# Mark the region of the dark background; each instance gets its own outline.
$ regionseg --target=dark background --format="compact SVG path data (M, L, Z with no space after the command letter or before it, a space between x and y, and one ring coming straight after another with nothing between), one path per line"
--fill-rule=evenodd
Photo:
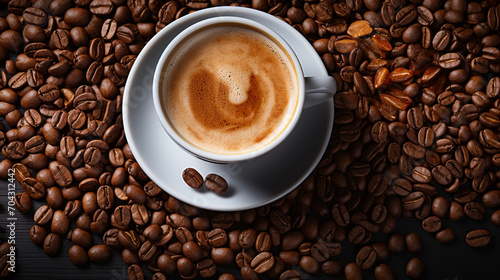
M406 234L413 231L419 234L423 242L423 251L417 255L423 260L426 266L422 279L458 280L471 279L500 279L500 228L492 224L489 220L490 210L483 221L473 221L467 218L459 222L454 222L447 219L443 219L443 227L450 227L454 229L456 234L456 239L450 244L442 245L435 240L433 235L422 230L419 221L415 219L399 219L395 232ZM34 223L32 218L35 210L42 205L42 201L33 201L32 210L26 214L15 211L16 222L15 239L17 248L16 253L16 272L9 275L6 279L92 279L96 280L105 279L109 280L128 279L126 273L126 267L121 258L121 251L113 250L112 257L107 263L98 265L92 263L86 268L77 268L71 262L68 256L68 250L72 243L64 239L62 251L55 257L49 257L44 253L42 248L35 245L29 240L29 230ZM489 230L493 237L492 241L489 246L482 248L469 248L465 242L465 236L469 230L484 228ZM7 181L0 181L0 226L3 231L0 235L1 242L6 241L9 234L7 226L8 222L7 201ZM391 254L387 263L399 279L409 279L405 274L406 263L414 256L406 250L399 255ZM343 249L341 254L334 258L344 264L355 260L355 255L362 246L353 246L346 241L342 243ZM237 266L218 266L218 275L224 272L232 272L240 278ZM327 279L328 277L320 274L311 276L304 272L302 275L303 279ZM364 272L365 279L374 279L373 268ZM374 241L386 241L388 237L378 233L374 237ZM146 279L151 279L152 273L143 265ZM95 245L102 242L94 233ZM20 184L16 182L16 192L22 191ZM168 279L180 279L179 277L167 276ZM333 279L344 279L343 274Z

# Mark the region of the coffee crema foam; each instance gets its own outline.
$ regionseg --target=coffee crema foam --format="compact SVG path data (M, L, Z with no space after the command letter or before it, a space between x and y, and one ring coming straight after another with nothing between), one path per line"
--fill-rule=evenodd
M288 56L276 42L259 32L239 26L216 26L194 34L181 43L164 69L165 74L161 84L163 90L162 102L169 120L180 136L201 149L220 154L239 154L256 150L273 141L287 126L295 112L298 100L298 83L295 69Z

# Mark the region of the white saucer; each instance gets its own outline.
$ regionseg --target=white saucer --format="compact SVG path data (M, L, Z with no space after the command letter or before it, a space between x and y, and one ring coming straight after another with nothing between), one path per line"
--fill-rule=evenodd
M202 10L183 17L171 23L148 42L137 58L127 80L123 101L123 121L126 138L137 161L149 177L169 194L186 203L205 209L223 211L237 211L258 207L274 201L284 196L298 186L313 170L320 160L327 147L333 126L334 109L332 100L305 110L294 131L282 144L269 153L249 162L234 164L216 164L203 161L189 154L182 149L166 134L155 113L152 94L152 83L155 66L165 47L177 34L190 25L201 20L220 15L236 16L253 19L269 27L285 39L296 53L302 66L305 76L328 75L320 58L307 40L298 32L286 23L271 15L248 8L232 7L219 7ZM186 167L196 168L203 176L213 172L224 177L230 186L224 195L218 195L203 188L199 190L192 189L183 182L181 174Z

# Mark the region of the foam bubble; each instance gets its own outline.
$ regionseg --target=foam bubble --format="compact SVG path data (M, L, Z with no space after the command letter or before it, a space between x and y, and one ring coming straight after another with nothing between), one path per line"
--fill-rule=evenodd
M229 93L228 97L230 102L233 104L241 104L246 101L248 97L247 93L250 87L250 78L248 74L248 70L244 69L240 69L240 67L233 67L226 65L218 65L219 69L215 72L218 73L217 78L229 88Z

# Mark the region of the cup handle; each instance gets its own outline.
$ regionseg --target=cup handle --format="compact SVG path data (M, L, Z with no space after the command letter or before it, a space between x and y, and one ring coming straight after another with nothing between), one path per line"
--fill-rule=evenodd
M331 76L312 76L308 77L305 77L305 93L304 108L308 108L317 105L326 101L333 97L336 93L337 87L335 79Z

